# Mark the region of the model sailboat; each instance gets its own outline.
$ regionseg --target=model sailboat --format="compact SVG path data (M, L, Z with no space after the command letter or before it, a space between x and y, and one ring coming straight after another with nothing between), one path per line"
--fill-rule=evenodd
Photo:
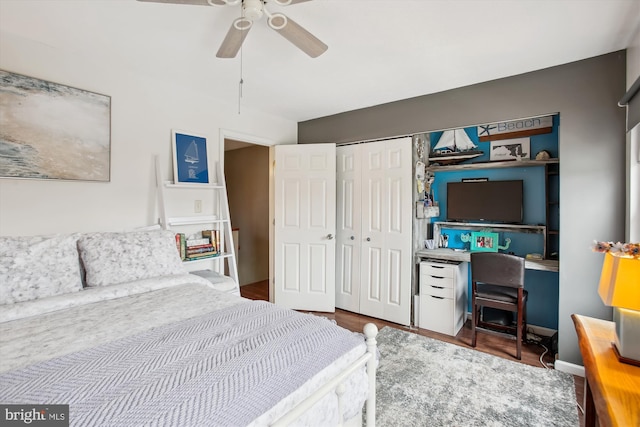
M429 156L430 163L436 163L444 165L457 163L480 156L484 153L471 141L464 129L456 129L443 132L441 137Z
M195 141L192 141L190 145L187 148L184 155L185 159L184 161L188 163L194 164L199 162L199 158L197 145Z

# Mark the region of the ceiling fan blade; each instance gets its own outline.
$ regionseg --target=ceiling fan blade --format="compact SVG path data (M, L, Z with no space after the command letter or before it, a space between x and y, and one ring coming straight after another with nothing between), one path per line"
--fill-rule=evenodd
M289 0L291 1L285 0L274 0L276 4L277 4L281 6L291 5L304 2L310 1L312 0Z
M329 47L294 21L287 17L281 14L274 14L270 21L269 25L276 31L308 55L313 58L317 57L324 53ZM280 21L282 20L287 20L283 27Z
M233 22L222 43L216 55L219 58L232 58L236 56L252 25L247 25L246 22L252 22L242 18L238 18ZM246 27L240 27L244 29L238 29L236 25L238 21L245 23Z
M211 6L211 3L218 5L225 5L226 3L222 0L210 0L212 1L206 0L137 0L143 2L150 2L170 4L193 5Z

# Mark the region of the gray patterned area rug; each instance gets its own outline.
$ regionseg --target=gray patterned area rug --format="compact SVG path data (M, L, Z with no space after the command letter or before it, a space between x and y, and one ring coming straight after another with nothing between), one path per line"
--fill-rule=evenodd
M378 426L560 426L579 426L573 376L558 371L530 366L389 327L383 327L378 336L378 346L381 357L377 375L377 406L376 422Z

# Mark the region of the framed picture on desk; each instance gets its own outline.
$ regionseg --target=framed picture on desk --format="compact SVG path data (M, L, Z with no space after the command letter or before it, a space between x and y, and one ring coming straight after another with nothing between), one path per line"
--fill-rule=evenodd
M471 251L480 252L497 252L498 250L499 240L498 242L499 237L498 233L488 232L471 232L471 243L470 247Z

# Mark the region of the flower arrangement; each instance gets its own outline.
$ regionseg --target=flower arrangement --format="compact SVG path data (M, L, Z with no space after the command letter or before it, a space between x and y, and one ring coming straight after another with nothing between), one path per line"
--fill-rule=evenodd
M600 242L594 240L592 247L592 250L596 252L610 252L612 253L635 258L640 258L640 243L623 243L619 242L615 243L611 242Z

